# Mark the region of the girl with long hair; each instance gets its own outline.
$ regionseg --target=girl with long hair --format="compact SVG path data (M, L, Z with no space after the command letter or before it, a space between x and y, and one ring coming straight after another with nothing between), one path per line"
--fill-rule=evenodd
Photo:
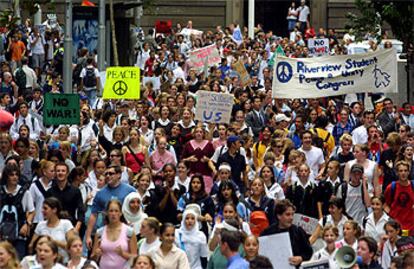
M92 256L99 259L99 268L104 269L110 269L114 268L125 269L129 268L128 261L131 258L135 257L137 252L137 240L133 229L124 223L122 221L122 204L117 200L111 200L107 206L107 215L108 221L105 226L97 230L95 237Z

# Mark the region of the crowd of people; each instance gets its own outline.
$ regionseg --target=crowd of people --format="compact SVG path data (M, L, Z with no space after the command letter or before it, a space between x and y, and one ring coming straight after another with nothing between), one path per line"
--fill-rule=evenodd
M159 88L150 81L141 86L141 100L102 100L100 74L96 66L96 53L80 47L77 61L73 66L73 91L80 94L80 124L45 126L43 118L44 93L62 93L63 48L60 31L48 29L42 33L28 21L25 25L3 33L0 98L0 108L14 115L14 123L0 132L0 269L33 268L171 269L272 268L271 257L261 256L259 238L281 233L289 233L291 244L279 248L291 248L292 255L287 262L297 269L303 262L327 259L330 268L339 268L336 253L342 246L350 246L359 258L353 268L414 268L414 116L411 104L407 102L399 106L380 94L369 95L374 110L366 109L368 95L337 96L314 99L280 99L272 97L272 56L280 45L288 58L311 57L305 43L308 38L325 36L330 39L330 55L348 54L347 47L354 41L349 33L342 39L332 30L320 29L317 34L309 30L309 8L303 0L299 9L292 4L288 14L289 30L295 33L292 38L279 37L257 25L254 39L248 39L246 30L240 46L231 38L236 25L192 35L192 21L183 28L178 23L169 34L156 34L150 29L147 36L139 34L136 46L136 65L145 77L160 78ZM194 121L198 90L234 94L231 122L218 124ZM215 43L221 57L221 63L200 72L189 67L189 51ZM251 78L251 83L244 87L232 65L241 60ZM312 232L306 232L295 218L299 214L319 221ZM371 50L380 49L373 40Z

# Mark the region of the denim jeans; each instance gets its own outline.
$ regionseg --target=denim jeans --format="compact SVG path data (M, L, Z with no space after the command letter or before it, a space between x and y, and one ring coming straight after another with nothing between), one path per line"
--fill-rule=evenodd
M88 98L89 104L92 105L96 102L97 96L97 92L96 88L94 89L88 90L84 90L85 93Z

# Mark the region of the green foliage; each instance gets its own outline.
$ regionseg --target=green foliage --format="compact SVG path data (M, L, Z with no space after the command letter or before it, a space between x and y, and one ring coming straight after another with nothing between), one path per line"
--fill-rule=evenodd
M1 11L0 12L0 27L5 27L8 29L13 29L17 27L17 22L19 19L19 18L15 16L14 11L11 9L5 9Z
M379 31L378 31L385 21L391 28L392 32L396 39L398 39L404 42L404 49L406 50L410 42L412 43L414 39L414 1L394 0L355 0L356 7L360 14L359 15L351 13L347 14L348 21L346 28L350 30L355 35L357 40L363 40L368 33L380 40Z
M377 12L374 6L373 2L362 0L355 0L355 4L357 9L360 13L359 15L349 12L346 16L349 22L344 27L349 30L356 37L356 41L361 41L365 39L368 33L372 37L378 40L381 38L381 31L382 19L381 14Z

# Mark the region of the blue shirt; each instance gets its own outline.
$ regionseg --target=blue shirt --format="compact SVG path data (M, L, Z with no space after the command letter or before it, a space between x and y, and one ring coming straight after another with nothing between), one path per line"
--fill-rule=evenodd
M114 199L119 200L122 204L125 198L128 194L132 192L136 192L136 191L133 187L129 185L124 183L120 183L117 187L113 188L108 185L107 185L99 191L97 193L94 199L91 211L94 215L105 210L108 202Z
M239 253L237 253L237 254L233 256L229 259L228 258L227 269L249 269L249 264L246 260L241 257Z

